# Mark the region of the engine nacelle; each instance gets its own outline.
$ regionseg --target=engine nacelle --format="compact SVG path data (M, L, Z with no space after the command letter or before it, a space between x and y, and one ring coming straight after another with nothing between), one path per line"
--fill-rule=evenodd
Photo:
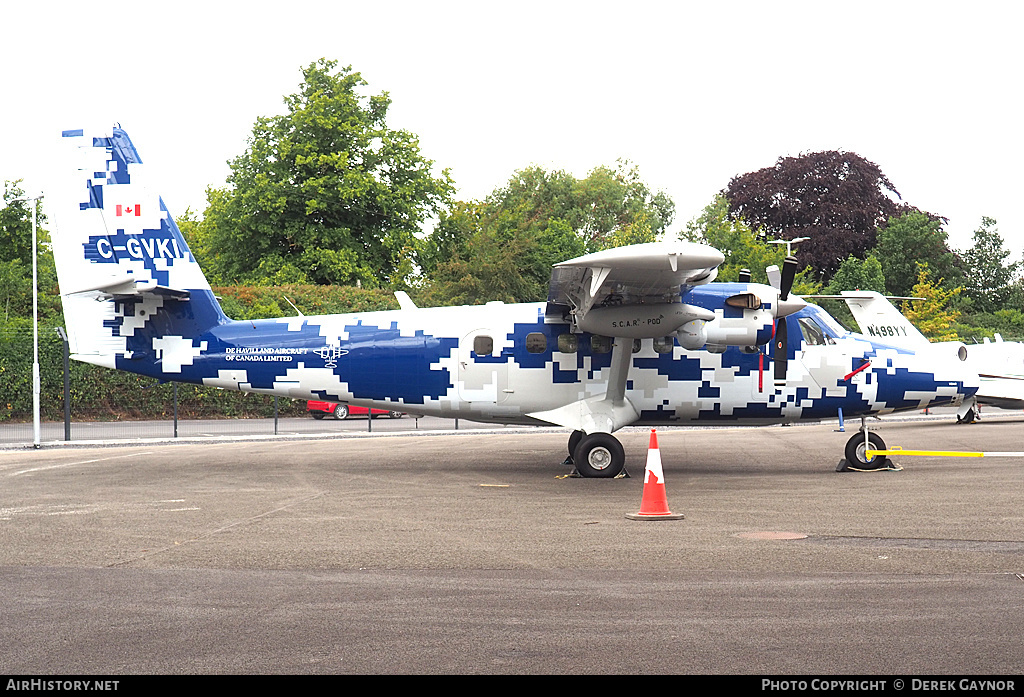
M683 325L690 322L712 320L715 316L713 312L703 308L682 303L656 303L652 304L636 304L593 308L578 320L577 326L585 332L612 337L639 338L648 338L669 336L675 333Z
M958 360L962 362L967 361L969 350L966 345L958 341L949 341L947 342L937 342L915 348L915 353L922 355Z
M759 346L767 343L771 340L773 332L773 317L770 311L761 309L743 311L741 317L726 317L719 315L709 322L695 321L683 325L676 334L679 344L689 350L697 350L706 346L711 351L713 347L742 346Z

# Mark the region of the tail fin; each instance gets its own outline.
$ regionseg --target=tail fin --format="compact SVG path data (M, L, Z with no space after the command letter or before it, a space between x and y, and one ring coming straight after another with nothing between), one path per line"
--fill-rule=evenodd
M143 364L163 359L163 372L180 372L180 364L190 364L200 349L191 340L227 320L182 235L158 194L149 188L144 167L127 133L116 127L111 132L95 135L79 130L62 132L70 167L56 173L47 197L48 210L55 225L51 237L71 350L77 360L141 372Z
M833 296L844 300L852 313L860 328L862 334L908 348L915 348L928 345L929 341L886 297L875 291L843 291L840 296Z

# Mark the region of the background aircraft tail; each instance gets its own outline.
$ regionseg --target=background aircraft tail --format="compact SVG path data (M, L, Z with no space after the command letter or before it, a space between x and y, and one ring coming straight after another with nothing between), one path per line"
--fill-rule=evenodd
M842 291L841 295L836 296L818 295L804 297L828 299L841 299L845 301L860 329L861 334L909 348L920 348L929 344L929 340L892 304L888 298L875 291Z
M71 351L78 360L140 372L144 362L163 361L163 372L179 372L183 363L190 364L200 349L193 340L212 327L228 321L182 235L159 195L148 186L145 170L129 136L120 128L94 135L80 130L62 132L67 162L60 163L47 194L47 209L53 223L53 248Z

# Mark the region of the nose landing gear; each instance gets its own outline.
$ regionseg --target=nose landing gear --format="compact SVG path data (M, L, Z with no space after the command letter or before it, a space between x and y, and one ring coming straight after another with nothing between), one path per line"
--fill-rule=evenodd
M866 418L862 417L860 430L850 438L846 444L844 453L845 457L836 467L836 472L855 471L872 471L897 469L889 458L883 455L867 455L867 450L885 450L886 446L882 438L876 433L867 431Z

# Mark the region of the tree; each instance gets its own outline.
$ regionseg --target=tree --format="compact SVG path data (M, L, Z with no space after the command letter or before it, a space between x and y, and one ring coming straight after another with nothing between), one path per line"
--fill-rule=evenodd
M698 217L688 223L686 228L681 234L686 239L714 247L723 253L725 261L719 268L717 281L736 282L741 269L749 269L753 282L768 283L765 268L771 265L781 266L786 256L785 249L778 245L767 244L743 219L730 215L729 201L721 193L703 211Z
M425 292L420 301L430 305L457 304L475 304L493 300L508 302L536 301L546 297L552 264L582 255L585 250L583 241L566 221L560 218L540 219L530 216L520 207L501 208L487 203L456 203L451 216L442 217L434 233L421 244L421 266L426 272Z
M4 207L0 209L0 261L17 261L31 269L32 259L32 210L30 204L35 204L37 208L37 237L41 231L41 227L46 219L42 211L39 201L23 201L25 193L21 187L21 179L14 181L4 181Z
M884 294L886 290L885 279L881 264L876 256L871 254L864 261L852 255L844 260L830 282L826 289L827 294L837 294L845 290L865 290L876 291Z
M994 313L1015 302L1019 305L1018 291L1020 286L1016 282L1021 262L1006 263L1011 251L1005 249L1003 240L996 227L996 220L983 216L980 227L973 234L973 244L962 256L964 272L963 279L964 295L970 299L972 311L983 313Z
M536 165L516 172L505 186L495 189L484 201L489 211L504 210L517 211L517 218L543 228L549 220L563 219L584 243L587 253L618 245L608 238L618 235L627 239L638 236L636 229L649 228L650 233L639 233L640 238L657 237L663 234L674 217L674 203L662 192L653 193L641 179L637 168L627 161L618 160L615 168L599 166L590 171L585 179L578 179L562 170L548 171Z
M21 201L25 194L20 185L20 180L4 182L4 207L0 209L0 322L10 324L30 321L32 316L32 205L36 205L37 262L39 318L43 323L60 323L61 306L57 286L56 273L48 233L44 226L46 219L41 201Z
M896 218L890 218L885 226L879 229L877 236L877 244L872 253L881 264L889 295L902 296L911 295L915 281L918 277L918 264L926 264L931 275L939 279L938 283L948 288L956 287L960 281L959 260L948 248L946 232L942 229L940 221L920 212L908 212Z
M876 229L892 216L910 208L896 201L901 195L875 164L854 153L826 151L781 158L773 166L733 178L723 192L729 202L731 216L745 220L753 229L762 229L770 236L785 239L809 237L800 247L801 262L810 264L824 281L828 281L850 254L862 259L874 244Z
M214 267L224 281L298 282L385 285L392 281L423 222L446 207L454 186L447 169L438 178L432 175L433 162L421 156L418 140L411 132L389 128L385 122L391 100L386 93L362 98L358 92L368 84L350 66L336 70L336 62L322 59L305 68L299 91L285 98L286 115L257 118L246 152L230 162L231 171L225 188L209 190L202 230L207 249L217 250Z
M546 297L552 265L588 252L615 246L656 240L664 231L674 215L674 204L662 193L652 194L631 165L620 160L615 168L597 167L582 181L561 170L549 171L536 165L514 173L507 184L496 189L482 201L453 203L449 212L442 214L432 234L418 244L417 261L426 282L420 300L426 304L477 303L495 299L510 302L534 301Z
M904 302L903 314L921 333L931 340L938 341L950 341L958 338L954 326L961 313L951 307L960 292L960 288L944 289L940 280L933 282L930 270L926 263L919 263L917 269L917 281L911 289L913 297L922 299Z

